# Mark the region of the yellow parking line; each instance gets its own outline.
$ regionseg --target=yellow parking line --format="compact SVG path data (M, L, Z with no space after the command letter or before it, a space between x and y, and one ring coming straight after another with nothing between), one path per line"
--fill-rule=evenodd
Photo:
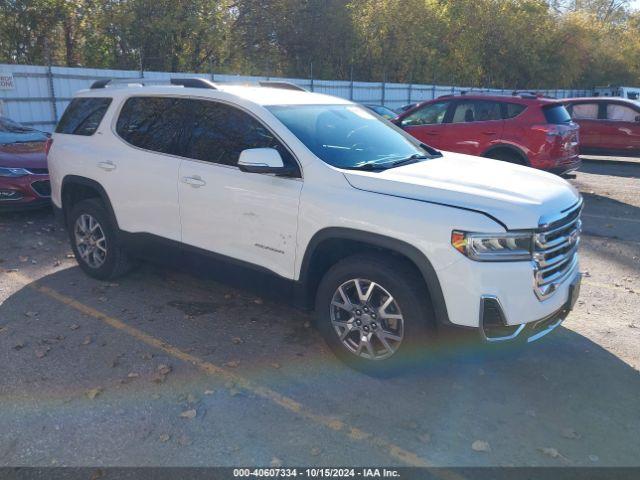
M416 454L375 435L336 419L320 414L314 413L302 404L267 387L261 386L243 377L181 350L172 345L78 301L51 288L41 285L18 272L14 272L23 284L61 303L129 335L178 359L192 364L208 374L217 376L229 381L234 382L235 386L272 402L289 411L317 424L345 434L351 441L365 441L385 451L392 457L410 466L429 467L434 465ZM464 478L456 473L449 471L437 470L436 475L449 480L459 480Z

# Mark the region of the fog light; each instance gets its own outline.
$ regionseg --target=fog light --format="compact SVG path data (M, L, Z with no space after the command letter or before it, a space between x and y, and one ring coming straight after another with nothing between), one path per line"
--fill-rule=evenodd
M0 189L0 201L10 201L19 200L23 198L23 196L19 191L13 190L4 189Z

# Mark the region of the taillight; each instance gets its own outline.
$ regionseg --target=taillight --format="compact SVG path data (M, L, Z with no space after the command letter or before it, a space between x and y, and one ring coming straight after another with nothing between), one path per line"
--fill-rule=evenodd
M45 154L48 155L52 145L53 141L53 139L52 138L48 138L45 143Z

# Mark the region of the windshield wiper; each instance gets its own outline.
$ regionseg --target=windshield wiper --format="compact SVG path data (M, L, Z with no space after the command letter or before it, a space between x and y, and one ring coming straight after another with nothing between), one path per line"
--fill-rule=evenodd
M386 168L392 168L419 162L420 161L428 159L429 157L425 155L421 154L414 154L409 157L391 162L390 166Z
M341 167L343 168L352 170L375 171L382 171L387 169L388 167L384 166L384 165L377 161L367 161L369 162L364 162L347 167Z

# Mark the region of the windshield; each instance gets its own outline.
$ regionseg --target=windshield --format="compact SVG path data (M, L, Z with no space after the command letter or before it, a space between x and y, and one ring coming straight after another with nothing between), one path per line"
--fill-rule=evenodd
M427 158L434 153L423 148L390 125L361 107L353 105L296 105L292 106L272 106L268 108L279 120L319 158L330 165L340 168L359 168L363 166L376 166L390 168L395 163L411 159L415 161Z
M24 126L5 117L0 117L0 144L24 143L31 142L43 142L47 140L47 138L45 134L34 129Z

